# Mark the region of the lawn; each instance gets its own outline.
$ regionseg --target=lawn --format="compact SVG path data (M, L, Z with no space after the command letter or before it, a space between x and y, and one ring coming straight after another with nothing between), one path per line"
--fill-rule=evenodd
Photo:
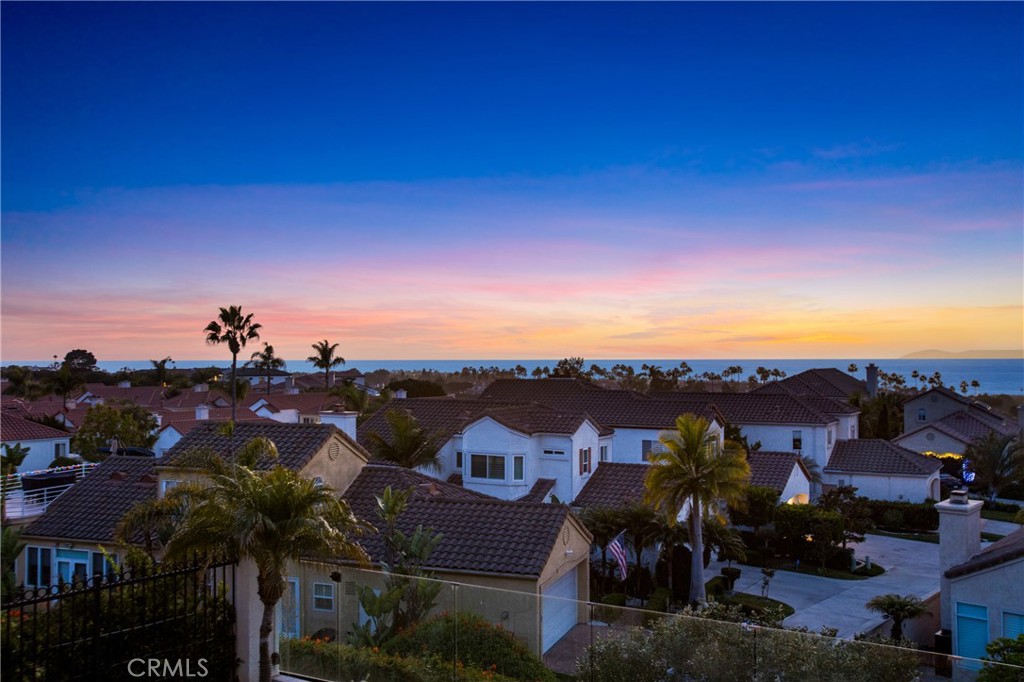
M1000 521L1014 522L1015 512L1011 512L991 510L982 510L981 513L982 518Z

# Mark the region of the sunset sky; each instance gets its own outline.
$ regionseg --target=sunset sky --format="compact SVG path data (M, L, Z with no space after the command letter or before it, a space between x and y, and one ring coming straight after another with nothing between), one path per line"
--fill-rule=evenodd
M218 357L201 333L221 305L241 305L265 326L262 336L285 358L305 358L313 341L328 338L350 358L776 358L893 357L929 347L950 350L1021 348L1024 331L1024 9L1022 3L681 4L2 3L2 361L42 360L81 346L106 359Z

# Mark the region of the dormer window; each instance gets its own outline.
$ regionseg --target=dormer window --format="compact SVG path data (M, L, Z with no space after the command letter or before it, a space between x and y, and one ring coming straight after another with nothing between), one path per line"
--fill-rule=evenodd
M792 449L796 451L802 450L802 430L794 430L792 433Z

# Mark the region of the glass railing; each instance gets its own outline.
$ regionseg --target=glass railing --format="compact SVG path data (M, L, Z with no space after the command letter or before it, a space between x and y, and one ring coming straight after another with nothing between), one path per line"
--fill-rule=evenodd
M403 583L382 573L344 567L303 564L294 570L278 618L280 672L300 677L341 682L409 682L538 680L546 682L570 678L584 682L763 681L852 682L910 682L920 680L974 681L984 670L994 680L1024 680L1024 668L871 642L839 639L818 634L537 595L526 580L480 576L493 586L430 580ZM411 600L395 601L398 590Z

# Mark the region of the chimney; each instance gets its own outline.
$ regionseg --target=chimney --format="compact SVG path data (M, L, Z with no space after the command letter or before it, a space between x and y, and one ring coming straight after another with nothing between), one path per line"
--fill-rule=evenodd
M332 424L355 440L357 435L357 422L358 412L352 411L319 411L320 424Z
M869 398L873 398L877 397L878 391L878 367L873 363L871 363L866 366L866 377L867 389Z
M131 388L131 384L130 380L123 380L119 382L118 381L117 387L122 389Z
M328 386L333 388L336 384L336 372L332 371L329 373L329 377Z
M935 505L940 517L939 529L940 547L939 565L941 596L940 626L944 630L951 629L951 614L949 581L945 576L945 572L954 566L961 564L980 552L981 546L981 510L983 505L981 501L968 499L966 490L953 490L948 499Z
M407 393L406 389L396 389L394 397L396 399L407 399Z
M162 414L158 412L153 412L151 413L155 420L157 428L158 429L162 427Z
M196 406L195 411L195 420L209 420L209 405L205 403Z
M298 388L295 387L294 378L290 376L285 378L285 388L284 393L291 395L298 394L299 392Z
M1024 403L1022 403L1017 405L1016 413L1017 412L1016 419L1017 417L1018 428L1024 430Z
M65 402L65 410L73 410L77 408L77 402L73 399L68 398Z
M192 388L195 393L204 393L209 392L209 383L201 383L197 384Z

